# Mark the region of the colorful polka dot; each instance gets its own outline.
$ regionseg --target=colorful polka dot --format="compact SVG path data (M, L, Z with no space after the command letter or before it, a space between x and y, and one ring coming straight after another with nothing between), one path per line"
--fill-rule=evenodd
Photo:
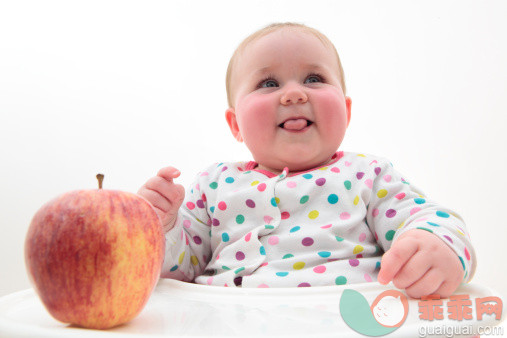
M311 219L315 219L319 216L319 212L316 210L314 210L312 211L308 214L309 219L310 218Z
M462 257L460 256L458 256L462 265L463 270L467 271L466 270L466 266L464 261Z
M267 185L264 183L262 183L258 185L257 188L258 191L262 192L266 189Z
M218 187L218 183L217 182L213 182L209 184L209 187L212 189L216 189Z
M345 220L349 219L350 218L350 214L346 212L342 212L340 215L340 219Z
M357 254L363 251L364 250L363 246L359 245L356 245L353 250L353 254Z
M313 175L309 174L305 174L301 176L306 179L310 179L313 178Z
M335 204L337 203L339 199L337 195L335 194L330 194L327 199L330 204Z
M279 243L279 237L277 236L270 236L268 240L268 243L271 245L275 245Z
M241 224L244 223L245 219L246 218L242 215L240 214L236 216L236 222L237 224Z
M202 239L198 236L197 235L193 237L193 239L194 243L198 245L202 244Z
M385 217L392 218L397 214L396 210L392 209L388 209L385 214L387 216Z
M447 213L442 211L437 211L436 214L439 217L445 218L449 218L451 216Z
M359 237L359 241L362 242L366 239L366 233L361 233Z
M293 264L293 269L296 270L300 270L304 268L305 267L305 263L303 262L297 262Z
M383 189L379 190L377 193L377 197L382 198L384 198L388 194L387 190Z
M313 268L313 271L316 273L324 273L326 271L326 267L323 265L319 265L321 266L317 266Z
M465 251L465 256L467 260L470 260L471 258L470 254L467 248L465 246L464 253Z
M415 207L410 210L410 215L412 215L420 211L422 209L418 207Z
M222 201L218 203L218 208L223 211L227 209L227 206L225 202Z
M366 181L365 179L365 184L368 188L372 189L373 187L373 181L371 179L367 179Z
M323 258L327 258L330 257L331 253L332 252L326 251L320 251L322 252L318 252L318 255Z
M199 262L196 256L191 256L191 264L195 266L196 266L200 263Z
M313 238L309 237L305 237L302 241L302 245L305 246L310 246L314 244L314 242Z
M356 195L356 197L354 199L353 203L354 205L358 205L360 199L358 195Z
M302 196L300 200L300 204L305 204L307 201L308 203L309 197L308 195L303 195L305 196Z
M322 186L326 183L326 179L324 178L320 178L315 181L315 182L317 186Z
M415 198L414 201L416 204L423 204L427 201L425 199L421 198Z
M395 232L394 230L389 230L386 234L385 236L386 240L390 241L394 238Z
M253 200L249 199L247 199L245 203L246 203L247 206L251 208L255 208L255 202Z
M427 231L431 233L433 233L433 230L423 227L417 227L417 229L419 229Z
M311 284L307 282L302 282L304 283L301 283L297 286L300 287L311 287Z
M429 225L437 227L441 225L431 222L427 222L428 225L429 223Z
M359 260L357 259L351 259L350 258L349 263L352 267L357 267L359 264Z
M293 181L289 181L288 183L287 181L287 187L289 188L293 188L297 187L297 183Z
M222 241L224 242L228 242L230 239L229 235L227 234L229 233L224 233L226 232L222 233Z
M345 285L347 282L347 278L344 276L338 276L335 280L335 284L338 285Z
M236 251L236 259L240 261L244 259L245 259L245 255L242 251L238 251L237 253Z
M287 259L292 258L295 256L292 254L286 254L281 258L283 259Z
M275 207L277 207L277 198L273 197L271 200L271 205Z
M195 204L189 201L189 202L186 203L186 205L189 210L193 210L195 208Z
M287 272L276 272L276 275L280 277L284 277L288 276L289 273Z
M227 177L225 180L225 182L230 184L234 182L234 178L231 177Z
M404 198L405 198L406 194L402 192L403 193L396 194L395 197L396 199L401 200Z
M266 255L266 252L264 246L261 246L259 249L260 254L262 255Z
M285 211L286 212L282 212L281 215L281 219L286 220L284 219L289 219L290 217L290 213Z
M250 241L252 234L250 231L246 236L245 234L245 241L248 242Z
M300 226L294 226L294 227L290 229L290 233L293 233L299 231L301 229Z
M351 190L351 182L347 180L344 182L344 185L347 190Z
M364 172L357 172L356 177L359 181L360 180L364 177Z

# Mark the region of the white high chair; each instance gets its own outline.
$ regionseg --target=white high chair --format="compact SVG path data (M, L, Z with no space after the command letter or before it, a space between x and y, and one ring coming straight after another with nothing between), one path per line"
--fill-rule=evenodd
M133 337L148 337L227 336L292 337L296 336L309 337L367 337L350 328L341 316L340 301L344 291L351 288L364 296L370 305L379 294L387 290L396 290L392 284L385 286L378 283L371 283L337 286L298 288L249 289L218 287L192 284L168 279L161 279L146 306L137 318L124 325L105 331L83 329L61 323L52 318L43 306L33 289L17 292L0 298L0 337ZM401 326L385 337L421 337L425 334L430 337L445 336L452 332L454 337L475 337L478 333L491 334L504 332L505 327L499 326L502 320L496 320L494 315L483 315L482 320L478 320L475 299L492 296L501 297L495 292L485 287L472 284L464 284L454 293L460 295L467 294L472 302L472 320L449 320L444 303L449 299L443 299L444 307L444 318L440 320L423 320L419 318L419 300L409 299L407 317ZM505 305L501 317L505 317Z

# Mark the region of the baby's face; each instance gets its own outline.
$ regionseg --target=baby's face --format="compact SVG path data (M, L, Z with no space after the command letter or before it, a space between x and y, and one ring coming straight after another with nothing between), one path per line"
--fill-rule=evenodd
M232 73L231 84L234 106L226 110L226 117L232 132L237 139L244 141L261 169L279 172L286 166L292 171L306 170L329 162L343 140L350 117L350 98L345 97L341 88L336 57L332 49L326 46L314 35L298 30L281 29L257 39L250 43L237 58Z

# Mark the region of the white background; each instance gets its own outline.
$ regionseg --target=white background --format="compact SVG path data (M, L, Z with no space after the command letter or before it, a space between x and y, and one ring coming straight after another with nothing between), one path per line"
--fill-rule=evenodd
M507 122L507 5L506 1L204 1L3 1L0 7L0 295L30 287L25 271L23 251L24 238L32 216L43 203L68 190L96 188L95 173L105 173L105 188L135 191L162 166L173 165L182 171L180 182L188 187L197 172L215 161L250 160L244 145L235 142L225 122L226 97L224 81L227 64L233 51L243 38L258 28L275 21L293 21L307 24L321 30L335 43L343 63L349 95L353 99L352 120L341 150L370 153L388 158L410 181L423 189L429 197L457 211L467 221L479 262L473 282L490 287L507 296L507 240L506 201L507 137L505 133Z

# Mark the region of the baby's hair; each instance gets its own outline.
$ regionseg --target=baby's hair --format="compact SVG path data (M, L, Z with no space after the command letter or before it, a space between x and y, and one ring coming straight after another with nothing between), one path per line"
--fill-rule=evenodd
M311 27L309 27L303 24L290 22L283 23L274 23L264 27L253 33L244 39L236 49L233 54L229 62L226 75L226 86L227 98L229 107L233 107L233 99L231 93L231 83L232 71L235 61L240 53L245 49L248 44L268 34L287 27L289 28L298 29L308 33L312 34L321 40L323 44L332 49L335 53L338 65L339 77L340 82L344 95L346 94L346 89L343 70L338 53L333 43L323 34L319 31Z

